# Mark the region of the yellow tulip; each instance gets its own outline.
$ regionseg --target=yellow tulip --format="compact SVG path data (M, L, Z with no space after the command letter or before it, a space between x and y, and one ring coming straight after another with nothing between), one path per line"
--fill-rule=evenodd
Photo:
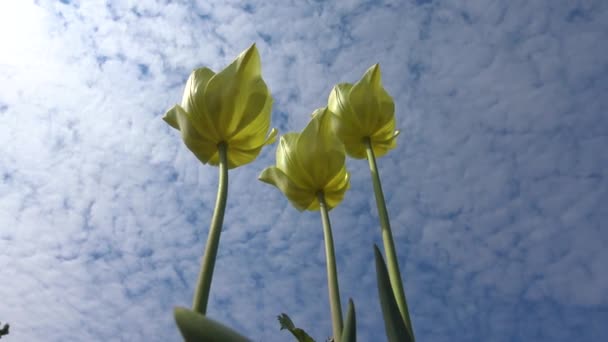
M335 132L345 145L346 153L353 158L362 159L367 157L366 148L368 138L377 157L382 156L392 149L396 147L396 139L399 133L395 128L395 108L393 99L386 91L381 83L380 66L376 64L368 69L360 81L354 84L342 83L336 85L329 96L328 107L333 114L333 128Z
M288 133L282 136L276 153L276 166L266 168L260 175L259 179L276 187L285 194L289 201L299 210L319 210L322 218L325 245L328 286L333 333L333 339L337 341L341 340L342 329L343 325L333 238L328 212L342 201L345 193L349 186L349 175L346 170L345 163L346 157L344 147L331 129L331 115L326 107L315 111L311 120L301 133Z
M333 208L341 202L349 185L349 175L346 170L345 163L345 153L343 145L331 131L330 115L326 107L315 111L311 120L305 129L300 133L291 132L281 136L276 153L276 166L266 168L260 175L259 179L276 187L283 192L292 204L299 210L319 210L319 205L318 193L322 193L329 209Z
M334 87L328 99L328 107L332 114L332 128L345 146L346 153L354 158L360 159L367 158L369 163L380 223L383 242L387 257L388 275L395 300L404 323L413 341L413 331L402 281L389 219L376 161L376 157L381 157L396 146L396 139L399 133L395 128L394 101L381 84L380 66L376 64L368 69L360 81L354 84L344 83L339 84Z
M180 131L185 144L201 162L217 166L220 161L218 146L223 143L227 149L228 168L234 168L251 162L258 156L263 146L273 143L276 137L275 128L267 135L270 124L271 107L273 101L268 88L261 76L261 62L255 44L239 55L229 66L216 74L208 68L201 68L194 70L187 81L181 105L177 105L170 109L163 118L172 127Z

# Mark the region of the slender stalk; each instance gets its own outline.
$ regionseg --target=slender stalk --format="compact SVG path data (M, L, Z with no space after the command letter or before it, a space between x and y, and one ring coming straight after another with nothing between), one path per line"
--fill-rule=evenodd
M206 246L202 260L201 267L194 296L193 305L193 311L205 315L209 296L213 273L223 222L227 196L228 182L227 146L224 142L218 144L219 162L219 180L217 197Z
M339 290L333 239L327 206L323 192L319 191L317 195L320 206L321 218L322 218L324 235L326 258L328 284L330 307L332 320L333 334L334 341L340 341L343 327L343 323Z
M385 202L379 174L374 153L370 139L366 137L365 142L368 160L372 178L375 195L381 226L381 230L384 248L387 258L387 263L390 282L402 317L407 327L410 331L412 337L414 336L403 286L391 229L387 210Z

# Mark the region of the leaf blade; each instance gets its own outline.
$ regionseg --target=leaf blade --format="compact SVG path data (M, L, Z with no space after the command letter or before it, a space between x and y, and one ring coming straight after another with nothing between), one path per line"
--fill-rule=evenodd
M186 342L221 342L225 341L244 342L252 342L248 338L244 337L232 329L227 327L222 324L190 310L182 307L176 307L174 310L174 317L180 331Z
M344 328L342 333L341 342L356 342L356 316L354 303L351 298L349 301Z
M374 249L376 265L377 283L379 296L384 319L387 338L389 342L413 342L413 339L404 322L399 311L395 297L392 290L386 265L382 256L377 246L375 244Z

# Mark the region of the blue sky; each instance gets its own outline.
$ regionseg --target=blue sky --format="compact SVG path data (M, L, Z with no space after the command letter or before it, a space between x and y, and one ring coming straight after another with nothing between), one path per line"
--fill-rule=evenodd
M274 96L273 125L282 132L302 130L314 109L324 106L333 84L356 81L371 64L380 63L385 87L395 97L397 122L402 132L397 148L378 160L414 325L419 341L608 341L608 247L608 152L608 1L379 1L116 1L5 1L0 4L0 321L12 323L8 341L178 341L179 335L172 321L172 307L190 305L215 198L218 169L200 164L183 144L178 134L160 119L166 110L179 101L190 70L206 65L217 71L255 41L261 54L264 77ZM292 337L280 330L275 316L285 311L320 342L331 334L320 217L317 212L298 213L276 189L255 180L262 169L274 163L275 146L269 146L254 163L231 171L228 206L207 314L258 341L287 341ZM376 290L372 243L380 243L377 215L366 161L348 160L352 186L341 205L331 212L343 306L351 296L356 305L360 341L381 341L385 338Z

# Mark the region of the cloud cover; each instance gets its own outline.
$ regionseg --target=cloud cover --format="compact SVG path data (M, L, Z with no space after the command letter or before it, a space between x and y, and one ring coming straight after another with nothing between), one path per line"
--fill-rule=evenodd
M323 106L334 83L356 81L370 65L380 62L385 86L395 99L401 135L398 148L379 161L414 326L420 341L599 341L608 338L608 274L601 265L608 259L607 209L608 131L608 46L602 43L608 35L608 5L603 1L293 1L97 2L63 1L10 1L0 4L0 270L0 321L12 323L8 340L155 341L180 340L170 312L175 304L189 307L215 198L217 169L200 165L160 116L179 100L189 71L202 65L218 70L254 41L262 56L263 74L275 98L272 124L283 132L302 129L314 109ZM260 341L288 341L287 333L278 331L277 314L285 312L320 341L331 334L319 213L298 213L277 190L254 180L263 168L274 163L274 150L271 146L251 165L231 171L227 213L211 294L209 315ZM362 341L383 340L384 332L375 287L372 242L381 243L366 161L348 160L353 183L343 203L331 212L343 305L352 296L357 306L359 336Z

